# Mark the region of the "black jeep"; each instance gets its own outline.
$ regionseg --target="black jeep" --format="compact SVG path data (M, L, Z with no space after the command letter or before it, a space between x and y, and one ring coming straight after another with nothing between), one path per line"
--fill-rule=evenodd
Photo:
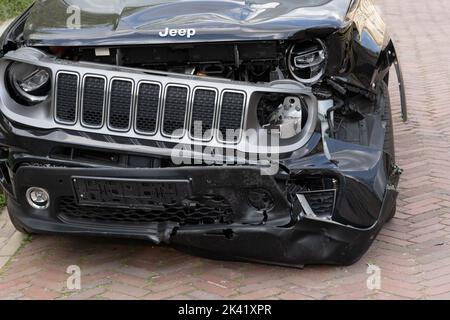
M377 10L369 0L182 0L89 0L39 0L12 23L0 39L0 156L1 182L8 196L8 208L12 223L22 232L121 237L145 239L211 258L260 262L298 267L307 264L352 264L362 257L385 222L394 216L400 170L395 162L391 107L388 90L391 65L397 72L402 100L402 116L406 119L406 103L396 51Z

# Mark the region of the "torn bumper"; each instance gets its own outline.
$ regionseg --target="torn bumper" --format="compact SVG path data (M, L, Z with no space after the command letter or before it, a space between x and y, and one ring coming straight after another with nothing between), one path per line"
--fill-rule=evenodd
M168 244L192 253L220 259L253 261L295 266L323 263L336 264L350 264L358 260L369 247L390 211L395 200L396 192L388 189L379 210L379 219L373 226L364 229L347 226L335 222L294 216L288 203L273 180L261 178L258 170L251 168L242 168L221 170L186 168L181 170L89 169L33 168L20 168L14 181L17 198L10 198L8 205L9 213L18 224L33 232L63 233L77 235L100 235L146 239L158 244ZM229 199L236 214L231 224L196 225L184 226L171 222L152 223L140 225L107 223L67 219L60 214L58 206L62 198L73 197L73 185L72 180L74 176L93 177L155 179L192 178L193 194L203 194L212 191ZM257 186L263 186L274 196L276 205L265 222L263 214L248 204L248 191ZM28 205L25 198L25 192L29 186L39 186L49 191L52 201L49 209L44 211L35 210ZM244 186L241 182L243 177L252 180ZM213 185L207 183L213 179Z

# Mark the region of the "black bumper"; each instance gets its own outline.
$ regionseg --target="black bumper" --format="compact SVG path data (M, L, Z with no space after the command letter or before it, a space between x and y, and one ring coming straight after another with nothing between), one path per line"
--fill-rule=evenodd
M9 196L8 207L10 215L15 225L24 230L35 233L52 233L76 235L105 236L145 239L155 243L173 246L187 252L218 259L260 262L297 267L307 264L326 264L349 265L359 260L367 250L394 209L397 195L395 188L398 178L390 178L387 172L385 155L375 149L350 145L331 140L327 142L335 160L330 162L323 154L317 153L311 156L292 157L282 161L279 175L271 176L261 175L260 167L251 166L155 168L151 169L127 168L114 168L88 163L76 163L52 159L43 156L56 146L67 145L79 147L82 137L59 131L39 135L32 131L9 127L10 136L4 136L2 144L9 146L5 150L8 154L1 163L3 174L2 183ZM122 179L165 180L189 180L192 194L214 194L226 199L233 211L233 220L227 223L195 224L182 224L171 221L140 224L142 225L70 220L61 216L59 205L62 198L75 197L73 177ZM305 176L332 176L340 182L333 215L329 220L304 216L289 196L288 186L294 181L301 182ZM26 190L34 185L48 190L51 197L50 207L45 210L34 210L25 199ZM269 210L257 209L249 199L250 192L257 190L264 190L270 195L272 203ZM101 150L110 142L99 142L95 147L91 145L90 149ZM124 145L120 151L132 153L132 146ZM317 144L320 140L312 138L309 144ZM30 146L42 146L34 151ZM50 137L60 137L60 142ZM315 145L308 145L310 151Z
M356 262L365 253L391 211L395 202L396 191L388 189L385 194L379 214L379 218L370 228L356 228L338 223L294 216L290 205L282 191L275 182L274 178L261 176L258 169L250 168L213 169L195 168L146 170L142 169L89 169L43 168L23 167L17 173L14 181L17 198L10 198L8 204L9 212L15 222L30 232L61 233L76 235L108 236L146 239L158 244L172 245L185 251L217 259L254 261L293 266L300 266L306 264L333 264L346 265ZM236 222L224 225L214 225L180 226L176 223L159 223L137 226L69 221L59 218L57 205L60 198L73 195L72 176L123 178L192 178L193 193L208 193L221 194L229 199L234 210L239 216L234 218ZM247 203L247 192L257 186L271 192L276 205L265 218ZM31 186L39 186L49 190L52 201L49 209L44 211L36 210L30 207L25 200L26 189Z

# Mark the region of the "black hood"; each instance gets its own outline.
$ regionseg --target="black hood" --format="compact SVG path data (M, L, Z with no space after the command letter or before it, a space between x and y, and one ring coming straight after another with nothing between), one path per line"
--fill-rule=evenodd
M346 16L351 0L257 0L245 1L223 0L93 0L38 0L31 10L25 26L24 37L29 45L96 46L192 42L236 41L257 40L283 40L299 37L309 30L321 29L331 31L344 27L347 23ZM182 31L175 36L163 37L167 28ZM80 19L81 24L77 25L76 7L81 8ZM190 29L190 36L186 35L185 29Z

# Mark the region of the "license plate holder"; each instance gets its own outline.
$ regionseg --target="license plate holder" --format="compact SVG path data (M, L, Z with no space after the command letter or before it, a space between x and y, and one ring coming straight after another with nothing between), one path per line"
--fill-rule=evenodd
M175 180L159 179L126 179L108 178L86 177L72 177L75 195L79 205L133 208L149 208L160 207L164 205L180 203L185 199L191 196L191 184L189 180Z

